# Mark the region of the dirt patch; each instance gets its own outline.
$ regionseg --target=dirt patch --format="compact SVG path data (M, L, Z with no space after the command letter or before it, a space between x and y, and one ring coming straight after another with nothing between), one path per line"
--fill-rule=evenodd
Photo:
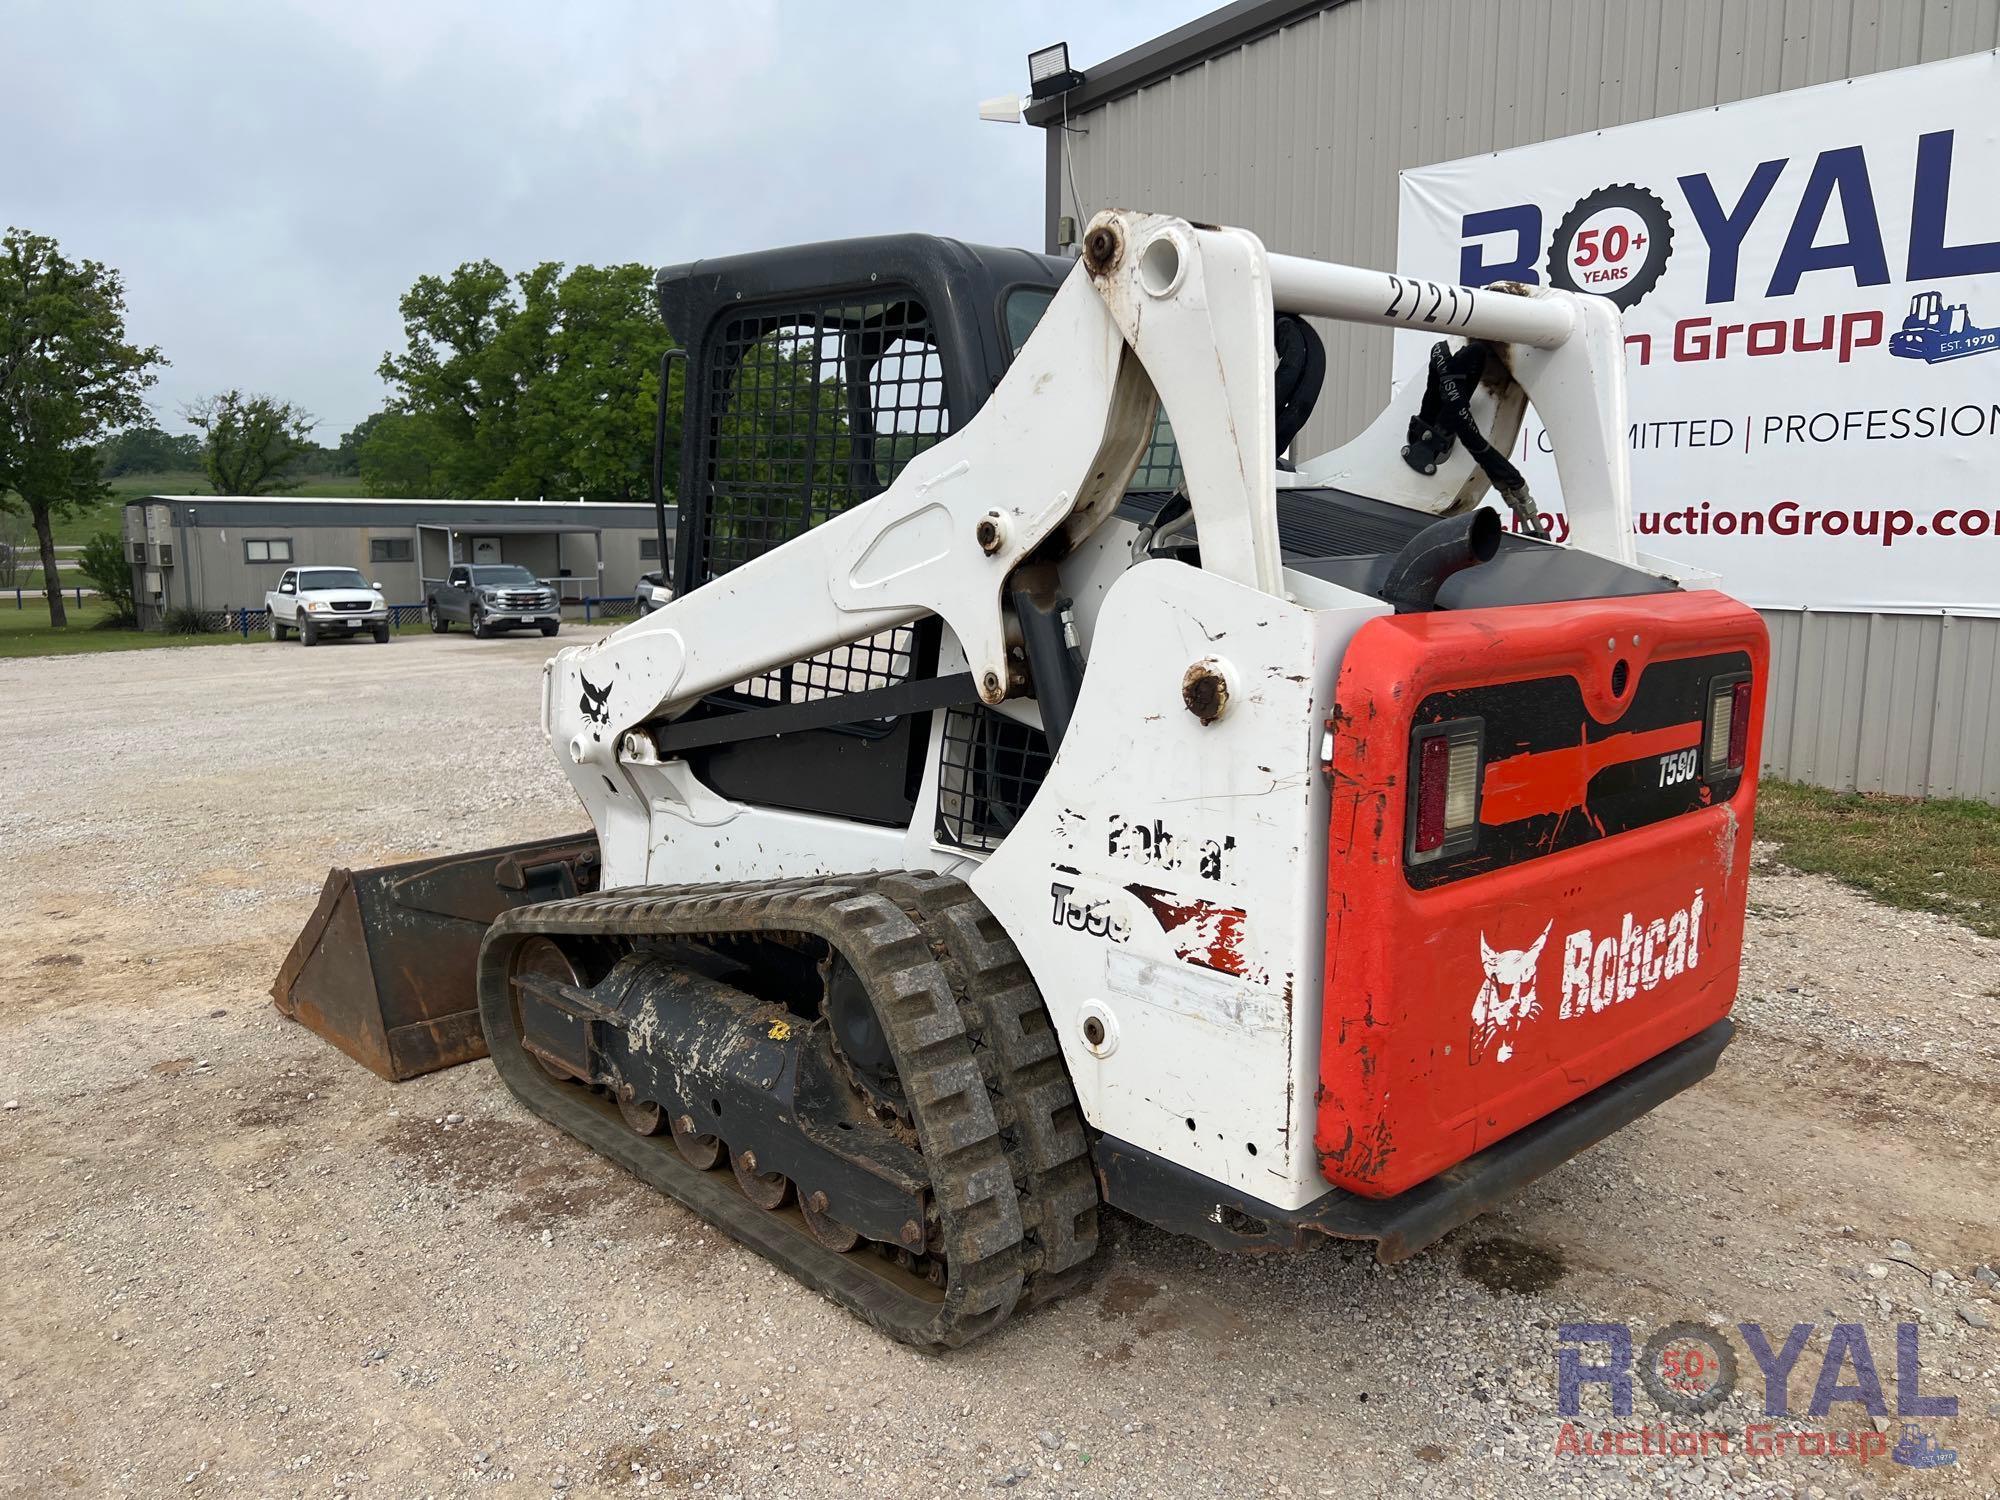
M40 956L32 961L34 967L67 967L80 966L84 961L80 955L69 953L57 953Z
M679 1491L700 1478L699 1472L690 1472L681 1467L682 1459L672 1449L653 1443L619 1442L607 1449L593 1476L596 1481L607 1486L637 1486L642 1480L647 1487L661 1486L671 1491Z
M1229 1344L1246 1330L1242 1316L1221 1301L1197 1292L1180 1292L1169 1295L1161 1285L1127 1274L1111 1274L1098 1300L1097 1315L1101 1321L1129 1321L1137 1325L1132 1339L1119 1344L1105 1356L1117 1363L1132 1357L1136 1342L1164 1334L1186 1333L1217 1347Z
M395 1120L379 1139L390 1155L432 1183L463 1195L494 1195L508 1200L495 1216L495 1222L536 1229L654 1201L650 1191L607 1164L594 1162L581 1171L571 1151L560 1149L547 1129L504 1119L465 1119L457 1122L405 1115Z
M1532 1295L1547 1291L1562 1279L1568 1269L1561 1255L1551 1247L1501 1236L1486 1236L1471 1241L1460 1250L1459 1263L1464 1274L1490 1292Z
M1124 1273L1115 1273L1107 1278L1098 1303L1099 1318L1107 1320L1135 1316L1159 1295L1160 1287Z

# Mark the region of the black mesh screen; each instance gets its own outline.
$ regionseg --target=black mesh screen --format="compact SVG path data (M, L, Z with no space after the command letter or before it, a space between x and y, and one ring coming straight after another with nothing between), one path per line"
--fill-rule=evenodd
M886 489L908 462L950 430L942 368L928 316L914 297L889 289L870 302L834 301L746 313L723 323L709 345L703 395L709 454L692 554L692 584L699 587ZM906 628L847 645L735 687L734 695L755 702L795 702L892 685L910 676L914 632Z
M732 692L757 703L800 703L892 685L907 680L912 674L916 642L916 630L906 625L800 661L757 678L736 684Z
M1052 760L1043 732L982 706L952 709L945 716L938 802L938 838L951 845L976 849L993 848L1010 833L1042 784Z
M1127 486L1127 492L1173 492L1182 481L1182 469L1175 440L1164 407L1156 407L1156 416L1152 438Z
M950 427L942 372L927 316L915 300L891 292L884 301L865 304L828 303L777 313L746 314L723 323L709 350L704 399L709 455L692 582L699 586L887 488L909 459L938 440Z

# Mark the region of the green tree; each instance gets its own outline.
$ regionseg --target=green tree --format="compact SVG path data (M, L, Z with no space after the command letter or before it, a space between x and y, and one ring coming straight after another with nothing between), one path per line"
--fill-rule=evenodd
M261 495L296 487L303 462L314 449L309 437L317 423L308 413L287 401L231 389L186 406L182 415L203 437L202 463L217 495Z
M366 434L357 445L358 471L369 493L380 496L407 498L434 498L446 492L438 469L438 456L444 444L430 418L391 411L376 414L365 423Z
M385 410L374 412L341 436L337 447L333 451L334 459L327 472L345 475L357 475L361 473L361 450L367 440L389 413Z
M401 301L406 350L385 356L379 371L396 393L390 413L417 422L378 442L374 430L361 441L363 474L395 472L406 485L415 469L413 443L428 443L430 493L461 497L638 498L647 493L659 362L673 341L652 305L650 270L637 265L565 268L550 261L511 277L489 260L462 265L448 277L423 277ZM678 466L670 450L669 475Z
M200 440L191 434L169 434L150 422L113 434L100 445L99 452L104 476L114 478L129 474L189 471L202 468Z
M642 265L583 266L572 269L555 291L552 368L523 395L523 424L551 477L549 494L600 500L640 500L648 497L659 365L673 341L653 305L653 275ZM678 478L680 368L671 373L666 471L670 489Z
M123 540L117 532L107 530L95 533L85 545L81 555L79 572L94 585L103 601L112 608L112 620L119 624L137 624L131 566Z
M110 432L144 416L143 391L154 382L153 367L166 363L156 348L134 346L126 338L124 290L120 274L99 262L68 260L52 238L10 228L0 240L0 503L27 510L38 537L52 626L66 626L51 517L105 495L96 445Z

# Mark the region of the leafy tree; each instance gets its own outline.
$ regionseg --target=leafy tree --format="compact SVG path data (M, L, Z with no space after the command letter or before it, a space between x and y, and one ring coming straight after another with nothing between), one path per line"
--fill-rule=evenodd
M427 417L392 411L380 413L368 419L366 436L359 441L357 454L360 477L371 494L388 497L431 498L445 492L438 470L438 458L443 445L434 423Z
M229 389L184 408L185 419L203 435L202 464L215 491L222 495L261 495L296 487L303 464L315 448L309 438L317 422L311 415L286 400Z
M83 547L79 570L96 588L100 596L112 609L112 622L119 624L136 624L137 620L130 562L124 542L117 532L107 530L95 533Z
M429 492L460 497L539 496L604 500L640 498L647 494L659 361L673 341L652 305L650 270L640 265L565 268L550 261L512 277L488 260L462 265L448 277L423 277L401 301L406 349L385 356L379 371L396 393L390 413L419 423L389 434L373 428L361 441L363 474L395 475L370 488L415 482L417 443L427 444ZM678 467L670 451L668 474Z
M99 452L104 476L116 478L127 474L192 471L202 469L201 441L192 434L170 434L148 422L115 434L100 445Z
M361 450L369 437L389 414L387 411L378 411L370 415L340 437L338 446L333 451L333 461L327 472L346 475L357 475L361 473Z
M103 263L65 258L54 239L11 228L0 241L0 504L26 509L37 532L52 626L67 625L51 524L52 516L105 495L97 446L107 434L144 418L143 391L155 381L154 367L165 363L157 348L135 346L126 338L123 278Z

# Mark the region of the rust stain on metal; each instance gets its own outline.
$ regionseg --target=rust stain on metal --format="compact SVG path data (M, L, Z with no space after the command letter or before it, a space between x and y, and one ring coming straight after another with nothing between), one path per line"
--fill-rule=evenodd
M1185 672L1182 683L1183 705L1205 725L1213 723L1227 711L1229 704L1229 693L1226 680L1213 658L1206 658L1191 665Z
M1087 269L1093 276L1103 276L1115 268L1122 256L1122 236L1113 224L1104 223L1092 227L1086 235L1084 245L1084 258Z

